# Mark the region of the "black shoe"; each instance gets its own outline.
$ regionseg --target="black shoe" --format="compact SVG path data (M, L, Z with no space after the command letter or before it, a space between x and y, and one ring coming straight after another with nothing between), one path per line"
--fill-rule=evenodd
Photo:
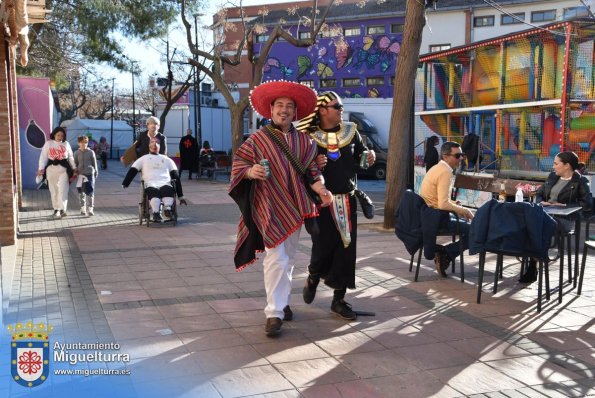
M54 210L52 216L51 214L51 218L60 218L60 211L58 210Z
M451 260L448 254L444 251L436 251L434 259L435 264L435 268L439 275L442 277L446 278L447 276L446 270L447 270L450 264Z
M283 310L284 314L283 321L292 321L293 319L293 313L289 305L286 305Z
M279 335L281 332L282 321L280 318L274 317L272 318L267 318L267 320L265 326L265 332L266 336L271 337Z
M532 283L536 281L538 276L538 272L536 262L534 259L530 259L529 263L526 267L524 272L521 276L518 281L521 283L527 284Z
M346 320L354 320L357 318L357 314L352 310L352 306L348 303L341 299L342 300L333 301L331 307L331 312L335 313L340 317Z
M60 217L66 217L67 215L66 211L62 210L60 212Z
M154 213L153 214L153 221L156 222L161 222L163 220L160 214L161 213L156 212Z
M309 275L306 279L306 281L305 285L303 289L303 299L306 304L311 304L315 298L317 286L320 280L320 278L313 278Z
M165 218L170 219L172 218L172 215L171 208L165 208L163 212L165 217Z

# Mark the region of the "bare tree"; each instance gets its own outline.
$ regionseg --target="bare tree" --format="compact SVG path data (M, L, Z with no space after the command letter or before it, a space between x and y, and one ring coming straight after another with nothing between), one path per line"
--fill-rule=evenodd
M79 116L79 112L86 104L89 98L87 89L88 81L88 76L85 74L81 76L76 72L67 76L67 80L61 83L57 91L58 95L58 101L61 109L59 124L67 120L69 120Z
M394 212L406 188L408 172L413 160L411 156L412 143L410 134L414 89L417 68L422 37L422 31L425 24L425 3L418 0L407 0L405 22L400 54L397 61L393 104L390 129L387 168L387 188L385 197L384 228L394 228Z
M164 60L167 67L166 79L162 80L166 83L158 89L160 99L166 103L160 117L160 131L164 133L167 115L173 106L188 90L194 83L194 67L187 62L187 54L179 54L176 47L170 53L170 45L168 40L162 40L166 48L166 53L161 55ZM140 98L140 106L153 114L156 114L155 99L155 89L147 86L141 88L139 96Z
M169 53L169 42L168 44L167 57L166 61L167 69L167 77L165 85L160 91L161 96L163 97L166 103L162 113L160 116L160 131L164 132L167 115L172 107L186 92L191 87L194 74L192 70L186 74L182 81L176 82L174 75L173 66L176 52L175 48L170 58Z
M107 114L111 112L111 87L109 86L107 81L95 83L92 87L92 91L87 94L88 100L80 110L80 114L82 118L93 119L106 119Z
M143 109L151 114L156 114L156 100L157 102L156 94L157 88L151 87L148 84L141 81L140 87L136 89L135 95L136 97L136 101L140 109Z
M258 57L253 57L251 42L255 29L262 29L262 25L256 24L249 25L245 19L244 10L240 11L242 24L244 31L243 39L238 43L235 54L231 56L224 55L218 43L214 43L211 51L206 51L198 47L197 42L193 40L191 26L185 16L186 0L182 0L181 17L186 30L188 45L190 50L194 57L187 59L189 63L211 79L228 104L231 116L232 142L232 151L235 152L242 142L242 120L244 111L247 107L249 101L247 97L241 98L235 102L230 87L224 79L222 74L224 66L238 66L242 60L241 56L243 51L248 50L248 61L253 64L253 76L250 84L251 88L261 83L263 75L263 68L273 43L280 37L296 47L308 47L315 43L318 33L325 24L326 16L336 0L331 0L321 16L319 16L319 6L317 0L312 1L311 17L307 18L308 22L312 27L309 38L299 39L292 36L288 28L283 26L284 21L280 21L270 30L268 39L262 47Z
M57 91L61 112L59 123L78 117L92 119L105 119L106 115L111 111L111 88L108 81L99 77L91 71L84 70L80 76L77 69L73 72L68 74L67 80L63 80L57 82Z

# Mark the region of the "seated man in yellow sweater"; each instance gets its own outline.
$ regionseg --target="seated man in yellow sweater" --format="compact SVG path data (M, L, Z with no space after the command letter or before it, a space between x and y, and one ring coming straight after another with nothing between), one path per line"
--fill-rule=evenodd
M441 160L427 172L421 185L420 194L429 207L442 210L455 212L459 217L469 220L473 219L473 213L468 209L459 205L451 200L451 188L454 177L454 172L460 165L463 160L464 155L459 144L455 142L446 141L441 147ZM451 262L459 253L459 242L455 242L447 245L445 247L439 246L436 251L435 259L436 269L441 276L446 277L446 270ZM468 236L469 224L464 220L460 220L458 227L464 250L468 249ZM448 224L440 227L440 232L456 232L457 224L455 217L450 217Z

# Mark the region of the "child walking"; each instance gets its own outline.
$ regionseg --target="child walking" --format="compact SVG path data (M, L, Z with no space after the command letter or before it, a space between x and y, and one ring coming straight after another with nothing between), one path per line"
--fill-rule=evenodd
M78 176L77 183L77 190L79 193L80 204L81 208L80 211L82 215L94 216L94 190L95 180L98 175L98 171L96 157L94 152L88 148L89 137L85 136L79 136L77 140L79 148L74 154L74 159Z

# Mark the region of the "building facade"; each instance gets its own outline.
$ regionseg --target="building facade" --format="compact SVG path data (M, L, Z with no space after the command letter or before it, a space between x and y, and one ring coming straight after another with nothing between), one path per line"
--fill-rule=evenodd
M17 0L11 3L5 1L0 3L0 19L2 27L0 34L0 135L4 145L0 146L0 246L15 245L18 220L18 209L21 204L22 182L20 162L21 152L19 137L19 130L17 98L17 84L15 63L17 59L17 43L20 51L19 58L21 65L26 66L28 59L28 23L45 23L45 0L32 0L28 2L23 0Z
M328 29L322 31L315 44L307 48L297 48L280 39L273 44L264 67L264 80L284 79L303 82L318 90L333 90L345 97L356 98L393 98L395 67L401 44L405 13L405 2L396 0L377 2L372 0L365 3L352 1L333 6L327 18ZM438 51L482 40L573 17L590 15L588 8L575 1L531 0L515 0L498 2L498 9L489 6L482 0L444 0L436 3L436 8L428 8L427 23L423 30L421 54ZM262 5L244 9L248 23L263 23L270 31L281 19L294 37L303 38L309 35L309 27L300 22L300 16L309 16L310 2L267 5L268 13L262 16ZM232 68L226 67L225 78L232 84L236 84L242 96L247 95L252 75L252 64L246 59L250 52L257 57L268 37L268 31L249 38L240 65ZM223 33L222 24L216 24L219 28L217 35L225 34L224 46L229 46L227 55L233 54L233 44L240 40L244 30L238 27ZM228 22L238 24L238 8L229 8L228 13Z

